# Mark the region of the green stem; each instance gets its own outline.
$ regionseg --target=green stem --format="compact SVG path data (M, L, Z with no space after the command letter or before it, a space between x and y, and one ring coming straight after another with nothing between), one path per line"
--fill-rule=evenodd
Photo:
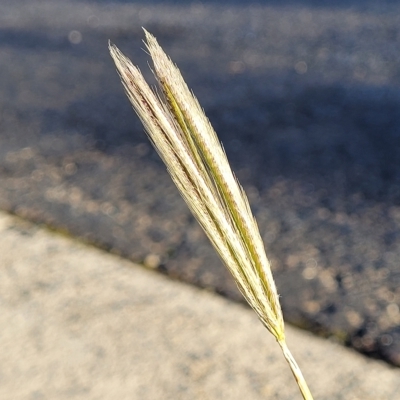
M278 342L282 350L284 356L290 367L299 388L304 400L313 400L313 397L309 389L305 379L297 363L289 349L284 339Z

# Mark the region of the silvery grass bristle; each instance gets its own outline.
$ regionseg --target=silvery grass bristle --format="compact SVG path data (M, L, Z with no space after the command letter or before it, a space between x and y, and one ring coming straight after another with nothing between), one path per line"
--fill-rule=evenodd
M257 224L252 214L246 194L233 174L224 151L215 132L197 100L187 86L178 69L160 47L154 36L145 31L146 39L145 43L154 64L154 74L161 90L160 95L153 92L138 69L120 51L115 45L110 44L109 48L128 97L143 124L150 139L166 166L179 191L234 278L240 291L266 327L277 340L297 382L304 399L313 399L305 380L285 341L284 323L278 294Z

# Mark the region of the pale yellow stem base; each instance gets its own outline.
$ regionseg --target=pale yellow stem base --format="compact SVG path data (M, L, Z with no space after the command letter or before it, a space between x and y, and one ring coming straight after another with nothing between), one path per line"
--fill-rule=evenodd
M282 350L284 356L289 365L294 376L304 400L313 400L313 397L309 389L305 379L297 363L289 349L287 345L285 340L279 341L278 342Z

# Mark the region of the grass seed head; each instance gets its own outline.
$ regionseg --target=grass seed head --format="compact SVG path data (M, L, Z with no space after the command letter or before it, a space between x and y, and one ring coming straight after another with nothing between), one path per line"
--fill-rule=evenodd
M128 97L145 128L146 132L154 146L166 165L169 173L184 199L234 278L239 289L267 329L273 334L280 345L284 355L291 368L304 399L312 400L312 396L297 364L286 345L282 313L276 288L257 224L252 214L246 194L233 174L224 151L215 132L194 95L188 88L177 67L163 51L154 36L145 31L147 48L154 64L154 73L161 92L158 96L148 85L139 70L115 45L109 44L109 48Z
M165 163L172 178L186 202L233 276L241 292L268 330L279 340L284 339L284 328L279 299L257 224L253 216L245 193L232 172L225 153L210 123L197 100L187 86L178 69L160 47L154 36L145 31L147 48L154 64L154 73L161 90L161 95L156 95L145 81L139 70L119 50L116 46L110 44L110 50L128 97L142 122L151 141Z

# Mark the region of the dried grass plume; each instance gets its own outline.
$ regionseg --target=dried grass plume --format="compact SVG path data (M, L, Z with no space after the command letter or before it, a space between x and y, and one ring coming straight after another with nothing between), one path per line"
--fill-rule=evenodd
M292 370L304 399L311 400L312 396L298 366L285 343L284 323L279 298L257 224L252 214L246 194L233 174L224 151L215 132L197 100L187 86L178 69L160 47L154 36L145 31L147 48L154 64L154 74L161 90L160 94L154 93L144 79L139 69L111 43L109 48L127 95L135 111L141 120L152 143L167 167L168 171L184 199L234 278L239 289L264 325L274 336L281 347L284 355Z

